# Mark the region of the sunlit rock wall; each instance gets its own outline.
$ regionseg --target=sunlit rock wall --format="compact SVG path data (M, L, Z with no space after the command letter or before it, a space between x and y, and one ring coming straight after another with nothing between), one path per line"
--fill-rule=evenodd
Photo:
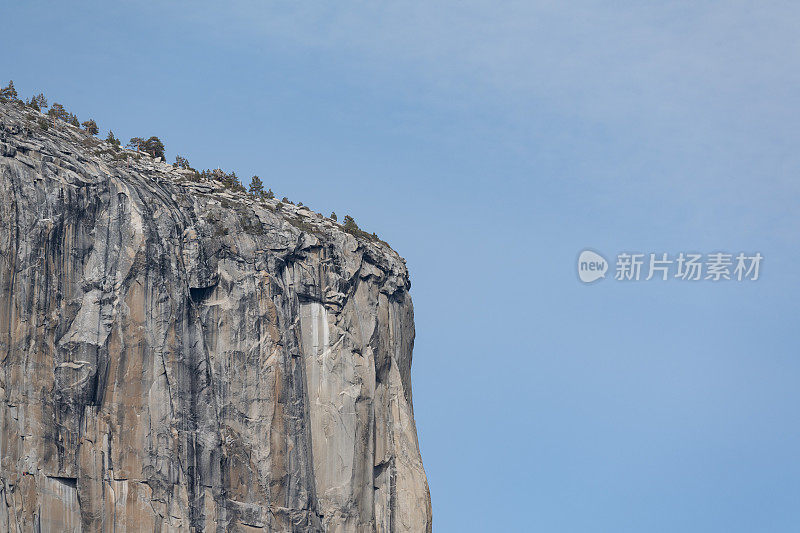
M238 531L423 532L431 530L431 505L413 418L410 369L414 335L413 311L405 262L379 239L345 232L342 226L305 208L254 199L151 158L111 147L59 121L42 130L39 113L0 103L0 532L157 531Z

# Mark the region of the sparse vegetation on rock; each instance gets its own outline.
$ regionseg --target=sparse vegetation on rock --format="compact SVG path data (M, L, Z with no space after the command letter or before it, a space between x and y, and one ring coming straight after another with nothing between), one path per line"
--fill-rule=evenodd
M60 120L76 127L80 127L80 123L77 116L67 111L62 104L56 102L52 104L47 114L53 121Z
M8 84L4 89L0 89L0 98L7 100L15 101L18 100L18 94L16 90L14 85L13 80L10 80Z
M140 137L134 137L129 140L127 147L139 151L144 152L154 157L159 157L165 160L165 148L163 143L157 136L152 136L147 139Z
M165 148L163 143L157 136L152 136L144 141L141 150L147 153L153 157L160 157L162 160L165 159Z
M89 119L81 124L86 131L91 135L96 135L99 133L99 129L96 123L93 119Z
M69 119L69 114L61 103L54 102L47 113L51 118L66 121Z
M351 215L345 215L343 222L343 230L358 238L359 237L370 241L383 243L389 246L377 236L374 232L371 234L360 229Z
M139 137L134 137L129 140L129 141L126 146L126 148L134 149L135 150L140 151L142 146L143 146L144 140L143 138Z
M175 161L173 164L174 167L184 169L191 169L190 163L189 163L188 159L183 157L179 155L176 155Z
M113 131L109 131L107 138L106 136L106 141L116 147L116 149L119 149L121 145L121 141L114 136Z
M251 178L251 182L249 188L249 194L256 198L263 198L265 193L263 183L260 178L256 174Z
M50 121L32 114L27 119L37 124L41 130L46 130L51 126L57 126L56 121L61 121L76 127L81 127L92 136L99 135L100 130L95 120L89 119L81 123L76 115L68 111L61 103L55 102L50 106L45 95L41 92L25 100L19 99L18 93L13 81L9 80L8 84L0 90L0 101L13 101L39 112L45 112ZM220 169L207 169L200 172L192 168L187 157L176 155L173 167L191 171L184 179L195 182L210 180L219 181L227 190L246 193L257 200L275 200L275 195L271 188L266 190L263 182L259 176L253 176L250 183L249 190L244 187L234 171L227 172ZM104 140L112 146L114 150L106 149L94 150L95 154L106 155L116 161L138 161L144 153L156 158L165 159L165 145L158 136L152 136L148 138L132 137L125 147L141 153L135 154L121 151L122 143L110 130ZM370 234L360 229L352 218L347 216L344 223L345 230L353 235L374 241L379 240L375 234ZM286 204L296 205L285 196L274 208L267 204L268 209L281 210ZM332 212L330 218L337 221L336 213ZM296 207L304 207L303 202L298 202Z
M46 98L43 93L39 93L39 94L32 97L27 100L26 103L27 106L38 111L42 111L44 109L48 107L48 102Z

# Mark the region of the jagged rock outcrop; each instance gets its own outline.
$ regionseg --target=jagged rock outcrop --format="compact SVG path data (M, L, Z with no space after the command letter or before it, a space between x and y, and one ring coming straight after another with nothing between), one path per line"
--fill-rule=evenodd
M252 198L143 155L110 146L70 126L13 103L0 103L0 532L176 531L423 532L431 530L431 506L414 425L410 373L414 328L409 279L403 259L378 239L346 233L341 225L301 207Z

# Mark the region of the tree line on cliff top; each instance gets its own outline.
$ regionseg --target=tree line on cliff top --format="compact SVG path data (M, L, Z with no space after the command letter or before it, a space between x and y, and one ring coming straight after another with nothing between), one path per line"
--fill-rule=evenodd
M15 103L45 114L51 120L53 128L60 121L83 130L93 136L98 135L100 130L95 120L91 119L81 122L76 115L70 112L61 104L56 102L50 104L42 92L25 100L20 99L12 79L7 86L0 89L0 101ZM245 192L255 199L274 199L275 196L271 189L265 190L262 180L256 174L251 178L249 190L244 187L234 171L228 172L218 169L207 169L200 171L192 168L187 158L177 155L173 167L193 171L193 178L198 181L209 179L219 181L225 187L234 191ZM145 137L132 137L126 145L126 148L145 153L165 161L165 146L157 136ZM351 234L373 240L378 238L376 234L370 234L360 229L352 217L346 214L343 224L344 230ZM121 142L110 129L105 141L113 146L118 152L121 148ZM40 119L39 124L42 129L47 129L50 125L46 120ZM286 196L278 204L278 209L285 203L294 204ZM338 216L333 211L329 217L336 222ZM301 201L297 206L303 206Z

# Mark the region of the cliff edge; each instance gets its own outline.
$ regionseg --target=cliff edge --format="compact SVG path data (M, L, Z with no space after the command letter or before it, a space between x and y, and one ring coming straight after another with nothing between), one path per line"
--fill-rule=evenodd
M140 153L117 149L79 129L13 103L0 103L0 532L157 531L430 532L431 504L414 424L410 372L415 329L408 273L401 257L375 237L348 233L342 225L304 208L270 199L257 199Z

